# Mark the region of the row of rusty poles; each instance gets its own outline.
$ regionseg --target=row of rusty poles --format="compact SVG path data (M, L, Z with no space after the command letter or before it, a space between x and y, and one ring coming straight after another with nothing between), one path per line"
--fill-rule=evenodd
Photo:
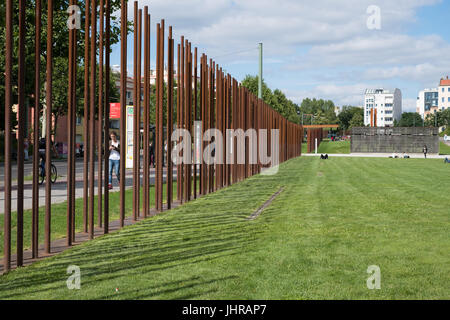
M154 213L163 211L163 163L167 163L165 208L170 209L173 203L173 180L172 147L183 139L172 141L171 134L176 120L176 128L188 131L195 139L184 143L194 147L194 163L177 164L177 203L183 203L243 180L262 171L268 165L260 160L255 163L255 154L259 155L262 147L269 155L277 154L281 162L301 155L302 127L288 121L251 93L203 53L200 57L196 48L183 36L177 47L177 98L174 102L174 41L171 26L167 40L167 61L165 61L165 21L161 20L156 29L156 59L154 152L156 156L155 195ZM94 197L96 162L97 166L97 230L108 233L110 225L108 176L109 168L110 56L111 0L87 0L84 31L84 106L83 223L82 230L92 239L95 234L95 214ZM133 200L132 219L136 220L152 215L150 199L150 140L151 52L150 48L151 20L147 5L142 12L135 1L134 8L134 89L133 124ZM6 0L5 133L5 165L4 184L5 202L4 225L4 272L11 269L11 124L10 120L12 103L13 0ZM68 32L69 40L67 132L68 159L67 194L67 247L75 243L75 176L75 139L77 55L77 28L70 28ZM19 0L18 87L18 179L17 216L17 266L23 265L24 151L23 144L25 136L25 14L26 0ZM46 130L45 171L48 177L45 188L44 251L51 254L51 161L53 117L52 109L53 49L53 0L47 2L48 11L46 60ZM38 187L39 161L40 67L42 15L41 0L36 0L35 33L35 90L33 146L32 234L31 245L33 258L39 258L39 191ZM128 22L127 1L121 0L121 45L120 102L121 106L120 129L120 227L124 226L126 217L125 196L126 164L127 78L127 38ZM227 135L227 130L267 129L267 144L263 145L244 138L243 143ZM217 149L214 156L207 160L202 156L212 150L203 138L208 130L215 139L220 139L213 128L225 134L223 141L224 150ZM143 148L142 213L141 208L140 154ZM189 159L191 149L187 148L179 155ZM272 138L273 129L279 130L279 135ZM71 0L69 5L77 5L77 0ZM141 76L143 47L143 81ZM143 126L142 142L140 132L141 122ZM97 31L98 11L100 23ZM99 54L97 62L97 39ZM141 118L141 95L143 111ZM98 101L96 89L98 80ZM198 128L196 121L202 123ZM173 114L176 107L176 119ZM164 67L167 62L167 73Z
M324 135L323 130L322 128L312 128L307 130L307 152L310 153L315 151L316 145L316 138L317 140L317 148L318 148L323 139Z

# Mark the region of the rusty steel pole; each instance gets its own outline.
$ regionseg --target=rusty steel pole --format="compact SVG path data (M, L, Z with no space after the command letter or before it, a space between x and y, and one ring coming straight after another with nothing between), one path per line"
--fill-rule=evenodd
M140 158L140 154L141 146L140 148L141 138L140 128L141 122L141 96L142 88L141 90L142 82L142 71L141 73L142 65L142 9L140 9L138 16L138 53L137 57L138 61L137 64L137 76L138 80L137 95L138 99L137 100L137 126L136 130L137 134L136 144L137 154L136 162L137 172L136 182L137 188L136 198L137 208L137 213L136 220L140 214L140 202L141 204L140 195L141 188L140 175L140 164L141 166Z
M180 62L180 67L179 71L180 75L180 82L178 86L179 87L178 92L180 96L180 122L179 129L185 129L184 124L184 102L185 104L184 97L184 59L185 53L184 42L184 36L181 36L180 47L180 56L179 54ZM177 185L179 188L179 199L180 203L184 203L184 164L180 164L177 169L179 173L179 179L177 179ZM177 156L184 157L184 149L183 152ZM181 141L181 137L180 139L179 141Z
M45 215L45 239L44 243L45 247L45 253L49 254L51 250L51 184L49 180L51 169L51 140L52 118L52 111L53 97L52 98L53 63L53 0L48 0L47 23L47 45L46 88L46 132L45 171L47 178L46 177L45 195L46 193L45 206L46 210Z
M215 124L214 128L217 130L221 130L220 125L220 119L221 97L221 83L219 66L220 65L216 64L216 91L216 108L215 117L214 122L215 120ZM216 176L214 183L215 190L219 189L220 179L220 167L218 159L219 154L216 149L215 152L214 162L215 174L215 178ZM217 144L217 140L215 140L216 146Z
M138 110L138 99L140 100L140 97L138 98L138 87L140 84L140 79L138 79L137 63L138 57L138 31L139 27L138 25L139 21L138 16L138 2L134 0L134 43L133 54L134 52L133 61L133 75L134 79L133 84L133 123L133 202L132 206L133 210L133 221L137 221L139 208L137 202L139 191L137 183L139 174L137 166L138 149L137 146L137 115L140 110Z
M150 104L150 17L148 13L148 6L144 6L144 11L144 108L143 131L143 153L144 151L143 160L143 216L146 217L150 214L150 197L149 192L150 188L149 181L149 172L150 168L149 157L149 130L150 124L149 120L150 112L149 114Z
M19 34L18 63L18 109L17 152L17 235L17 239L16 243L17 253L17 266L23 266L23 225L24 203L24 148L25 128L26 124L25 119L26 115L25 102L25 33L26 35L25 16L25 0L19 0ZM47 179L47 184L49 180Z
M83 167L83 224L84 232L87 233L88 231L88 207L89 169L88 155L89 153L89 74L90 74L89 70L90 60L89 62L90 31L90 0L86 0L85 7L85 36L84 43L85 47L84 58L84 117L83 140L84 144Z
M74 47L73 30L69 29L69 43L68 76L68 103L67 122L68 138L67 143L68 147L67 168L67 198L66 221L67 231L66 242L67 246L72 246L72 220L71 213L73 203L71 198L72 194L72 178L73 180L72 172L73 160L74 154L72 146L72 138L73 132L72 128L73 120L72 122L73 104L74 101L72 96L73 92L72 88L74 84L73 81L73 67L74 53L73 49ZM72 0L69 3L70 6L74 5Z
M4 155L5 159L4 168L4 237L4 271L7 272L10 270L11 262L11 118L12 96L12 69L13 39L13 0L7 0L5 9L6 13L6 17L5 24L6 24L5 35L6 40L5 47L5 130L5 136Z
M184 93L183 91L184 99L184 106L183 104L184 112L184 129L190 132L190 127L189 120L190 116L189 111L190 107L189 90L190 90L189 85L189 55L190 49L188 40L185 40L184 61ZM190 164L184 163L184 199L187 203L190 199L189 189L190 177L189 172ZM191 144L191 141L188 141L188 144Z
M177 46L177 107L176 111L177 121L177 129L181 129L180 117L181 109L181 95L180 91L181 81L180 69L181 63L181 46L179 43ZM177 200L179 201L181 200L180 189L180 183L181 179L180 176L181 172L180 171L180 166L181 165L177 164ZM177 150L177 158L179 155L179 150ZM178 139L177 143L179 143L181 139Z
M97 158L98 162L97 167L97 198L98 202L97 207L98 219L97 223L99 227L102 227L102 202L103 198L102 191L102 180L103 178L102 173L103 161L102 157L103 151L103 115L104 99L103 101L104 87L103 75L104 71L103 67L104 59L104 0L100 0L99 29L99 68L98 75L99 73L98 86L98 115L97 138Z
M193 88L194 92L194 109L193 122L197 121L198 113L198 104L197 85L198 77L197 79L198 71L197 72L198 66L197 64L198 60L198 56L197 47L195 47L194 52L194 80L193 78L194 84ZM197 197L197 168L198 168L197 164L195 160L196 158L196 154L197 150L195 149L199 146L196 145L197 141L194 141L194 146L193 155L194 153L193 162L193 196L195 200ZM196 130L195 127L194 130Z
M167 124L166 128L167 132L167 165L166 180L166 184L167 210L171 209L172 202L173 182L173 175L172 152L172 145L171 138L173 127L173 106L174 74L173 68L174 66L174 41L172 37L172 26L169 27L168 46L168 54L167 52L168 65L167 96Z
M214 119L215 115L216 90L214 89L216 88L215 83L216 85L215 76L215 63L211 58L210 60L210 69L211 73L210 86L210 99L209 112L210 110L209 119L209 124L208 128L211 129L215 127ZM214 164L210 165L209 166L209 193L210 193L214 192L215 188L215 179Z
M121 0L121 64L120 87L121 118L120 121L120 158L121 156L120 165L120 227L124 227L125 213L125 186L126 174L125 165L126 143L125 139L126 133L126 97L127 75L127 23L127 1Z
M161 212L163 209L163 172L164 150L164 142L163 137L164 133L163 128L163 103L164 81L164 30L165 28L163 18L157 28L158 32L158 37L157 41L158 45L157 54L157 95L156 126L156 141L157 139L156 147L157 167L155 180L156 190L155 194L156 210Z
M203 97L204 93L203 84L203 78L204 80L203 73L204 68L203 65L203 61L204 55L202 54L200 58L200 79L199 83L200 89L199 87L200 102L199 100L200 105L199 120L200 120L202 124L202 129L204 125L203 123L204 117L203 113L204 111L203 105L204 107L204 102ZM203 195L203 133L201 128L200 133L201 137L200 138L199 153L201 158L199 160L199 195Z
M91 168L89 175L89 238L94 239L94 199L95 195L94 191L95 185L95 111L96 105L95 101L96 97L96 47L97 25L97 0L91 0L91 45L90 58L91 62L90 77L90 116L89 129L90 133L89 146L89 161Z
M160 42L161 33L160 29L161 29L160 23L157 23L156 30L156 75L155 90L156 100L155 113L155 133L154 131L155 138L152 140L155 142L154 149L156 166L155 175L155 207L156 211L160 211L159 204L159 197L158 193L160 192L159 185L159 167L161 164L159 157L160 150L159 141L159 135L160 137L159 128L159 108L160 76L160 52L161 40Z
M33 175L32 198L32 237L31 241L32 247L32 258L34 259L38 258L39 252L38 253L39 243L39 187L38 183L39 177L39 134L40 98L40 64L41 47L40 43L41 39L42 9L41 0L36 0L35 9L35 82L34 99L35 101L33 113Z
M77 74L77 30L76 28L72 30L73 32L73 39L74 45L72 49L73 51L73 67L72 80L73 84L72 89L72 97L73 101L72 103L73 107L72 114L72 141L71 143L74 156L73 157L72 174L71 185L72 183L71 192L71 200L72 204L71 209L71 232L72 242L75 242L75 231L76 227L75 223L76 219L75 215L76 213L75 209L76 189L76 156L75 152L76 138L76 122L77 100L76 92ZM78 1L73 0L74 5L76 5Z
M104 232L105 234L109 233L109 179L108 175L109 169L109 130L110 124L109 120L110 114L110 43L111 13L110 0L105 0L105 8L106 20L105 27L106 31L105 48L105 110L104 133L104 170L105 174L104 181Z

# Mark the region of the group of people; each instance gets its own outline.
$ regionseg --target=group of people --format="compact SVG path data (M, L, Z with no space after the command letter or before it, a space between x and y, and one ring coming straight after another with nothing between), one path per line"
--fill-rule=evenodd
M427 158L428 149L426 145L424 145L423 150L422 149L425 159ZM388 157L390 158L399 158L401 157L394 152L391 156ZM405 152L403 152L402 158L408 159L411 157Z
M405 152L404 152L401 157L401 158L408 159L411 157ZM390 156L388 157L391 158L400 158L400 156L398 154L394 153Z

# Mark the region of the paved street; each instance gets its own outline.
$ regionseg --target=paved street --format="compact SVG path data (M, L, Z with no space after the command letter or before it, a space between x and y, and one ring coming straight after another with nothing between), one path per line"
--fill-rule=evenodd
M67 200L67 165L66 161L55 161L53 162L57 169L59 177L56 183L52 185L52 204L62 203ZM83 162L82 159L76 162L76 185L75 198L83 198ZM12 169L12 201L11 206L13 211L17 211L17 168L16 164L13 164ZM25 181L24 194L24 209L27 210L32 208L32 181ZM4 214L4 180L4 166L0 166L0 177L1 181L0 186L0 214ZM39 206L45 206L45 181L44 184L39 187ZM129 168L126 172L126 178L125 182L127 190L128 189L132 188L132 170ZM32 175L32 163L25 163L25 177ZM119 188L118 181L113 173L113 183L114 189L109 192L118 192ZM155 169L151 167L150 178L151 185L155 180ZM95 194L97 194L97 169L95 173L96 178L95 183ZM173 178L176 179L176 167L174 167L174 171ZM164 168L164 182L166 178L166 173ZM142 171L141 172L141 184L143 180Z

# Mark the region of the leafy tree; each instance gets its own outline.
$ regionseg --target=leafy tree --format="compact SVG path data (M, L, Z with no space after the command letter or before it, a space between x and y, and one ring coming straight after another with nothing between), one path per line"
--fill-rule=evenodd
M364 119L364 110L361 108L353 106L344 106L343 105L342 110L338 116L339 125L342 130L348 130L351 126L350 122L351 122L355 115L357 114L361 115L361 118ZM364 126L364 121L362 121L362 125L360 126Z
M356 112L353 116L349 123L349 129L356 127L363 127L364 125L364 121L363 114Z
M437 126L444 126L448 128L450 127L450 109L445 109L432 114L428 114L426 118L425 119L425 126L430 126L434 127L437 123Z
M68 14L66 10L69 6L69 0L54 0L53 39L54 72L53 83L53 89L54 99L53 112L55 117L64 116L67 112L67 95L68 79L67 75L68 61L68 51L69 47L68 36L69 36L67 24ZM34 64L35 56L34 52L35 42L35 7L34 2L27 3L26 10L25 58L26 72L25 85L26 105L34 105ZM46 61L47 21L47 2L42 1L42 10L41 49L41 108L45 101L45 65ZM18 16L17 11L19 0L14 0L14 16L13 43L14 41L12 78L13 88L13 103L17 103L18 48L17 48L19 39L18 20ZM82 66L84 57L84 44L85 4L82 0L77 2L82 14L81 21L82 26L77 35L77 64ZM111 45L118 43L120 36L120 22L118 17L111 15ZM5 43L5 21L4 17L5 9L5 0L0 3L0 43ZM5 100L4 93L4 77L0 77L0 118L4 119L4 104ZM77 80L77 97L82 97L84 81L79 81L84 75L81 69L79 70ZM0 49L0 74L4 75L5 65L5 48L3 45ZM111 13L120 9L120 0L111 0ZM4 122L0 120L0 130L4 130ZM131 31L131 22L128 28ZM83 112L78 111L79 114Z
M418 127L423 126L423 122L422 118L419 113L413 112L406 112L402 114L401 118L396 125L396 126L401 127Z
M335 113L335 105L332 100L314 99L307 98L302 101L300 108L300 112L303 118L303 122L306 124L338 124L338 119Z
M284 93L278 89L272 91L263 80L263 101L270 105L273 109L279 113L288 120L295 123L300 123L300 118L298 114L299 107L295 103L288 99ZM255 95L257 96L258 92L258 76L247 75L242 82L242 85Z

